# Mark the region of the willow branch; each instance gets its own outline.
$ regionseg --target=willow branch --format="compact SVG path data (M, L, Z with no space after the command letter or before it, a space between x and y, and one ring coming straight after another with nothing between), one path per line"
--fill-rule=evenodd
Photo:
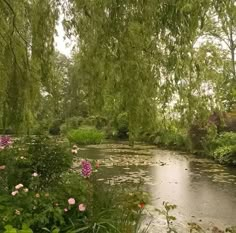
M13 23L12 21L13 25L13 29L12 34L13 34L15 30L19 36L26 44L27 45L29 44L27 40L23 37L21 33L18 29L16 25L16 14L13 8L7 0L2 0L8 7L12 13L13 15Z

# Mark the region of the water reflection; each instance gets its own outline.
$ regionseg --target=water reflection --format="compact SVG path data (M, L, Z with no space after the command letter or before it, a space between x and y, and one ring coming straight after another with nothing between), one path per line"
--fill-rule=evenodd
M153 206L157 208L161 208L163 200L177 205L177 209L173 213L177 218L179 226L180 232L187 232L184 227L190 222L196 222L206 227L216 225L223 228L230 225L236 225L236 169L224 167L210 160L203 158L198 158L191 155L186 155L175 152L165 150L161 150L148 146L139 146L132 149L126 144L102 144L104 145L84 147L80 149L79 156L85 158L100 160L102 165L99 173L102 178L100 182L107 182L110 184L122 184L129 186L133 183L138 183L140 178L143 178L146 187L152 195L153 199ZM155 211L153 213L157 220L153 222L153 232L162 232L159 227L161 226L165 228L165 223L160 222L160 218ZM155 222L157 227L155 229Z
M160 206L163 201L168 201L177 205L178 207L178 217L183 221L187 222L196 221L200 221L205 225L211 225L214 223L222 227L228 225L236 224L236 186L234 182L236 180L236 176L228 169L220 165L215 166L216 164L206 159L187 158L175 153L174 154L166 151L156 151L154 159L166 162L165 166L152 168L152 173L154 177L155 186L151 188L154 199L159 198L152 203L158 207ZM217 174L220 178L223 173L224 175L220 182L215 182L214 178Z

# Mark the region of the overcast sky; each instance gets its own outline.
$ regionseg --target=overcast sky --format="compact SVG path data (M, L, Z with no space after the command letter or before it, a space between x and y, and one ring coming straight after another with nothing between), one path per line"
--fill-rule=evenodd
M56 26L57 34L55 37L55 46L58 51L68 57L72 56L71 55L72 49L75 44L75 42L74 41L67 38L65 38L65 32L63 28L62 21L62 17L59 21L58 25Z

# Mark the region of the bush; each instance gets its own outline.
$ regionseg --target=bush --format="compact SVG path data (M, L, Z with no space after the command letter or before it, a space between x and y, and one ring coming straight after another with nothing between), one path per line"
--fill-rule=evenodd
M39 174L40 180L40 186L48 186L57 183L60 179L62 173L66 171L71 167L72 163L72 155L61 145L51 139L47 137L39 137L29 143L28 153L31 160L31 167L33 171Z
M117 133L117 137L123 139L123 138L127 138L128 137L128 133L129 129L128 128L128 116L126 112L122 113L121 113L117 116L116 123Z
M47 187L50 185L58 183L60 180L61 174L69 169L72 163L72 155L69 154L64 147L58 144L53 140L47 137L41 137L31 138L32 137L16 141L12 146L0 151L0 165L4 165L6 167L3 172L0 173L0 177L4 182L4 188L7 192L18 183L24 183L25 185L29 185L32 174L35 172L39 175L39 179L38 188Z
M74 232L88 233L93 232L102 233L107 232L111 233L124 232L135 232L135 224L139 223L140 215L144 204L145 196L142 192L131 196L129 190L124 196L124 190L117 187L116 188L97 182L96 177L92 177L97 174L95 173L88 177L82 177L80 171L71 171L63 175L61 182L56 185L38 190L35 185L39 182L40 176L31 176L31 183L27 187L23 182L17 185L7 192L1 195L0 202L0 232L32 232L36 233L51 232L65 233ZM37 144L41 143L36 141L36 148L40 148ZM86 168L82 166L82 171ZM41 151L37 149L36 152Z
M72 117L67 119L66 119L65 123L60 126L60 130L62 134L67 134L69 130L70 131L72 129L78 129L81 125L84 120L84 118L82 117Z
M108 125L103 129L105 133L107 139L116 139L118 136L117 137L118 133L118 132L116 128L110 125Z
M62 120L58 119L54 120L49 128L49 134L54 135L60 135L60 127L62 123Z
M155 141L156 143L165 147L177 149L183 149L185 146L185 137L180 132L176 132L172 130L164 132L163 133L156 137Z
M145 141L149 143L155 144L165 148L176 149L185 149L189 150L189 143L187 135L187 133L181 130L177 131L177 129L173 128L171 129L161 130L157 132L153 132L151 133L146 132L141 135L141 140Z
M215 140L211 142L211 155L217 160L221 163L227 164L231 164L236 165L236 133L232 132L227 132L220 134Z
M190 127L189 132L188 132L191 142L192 146L192 150L195 152L196 151L203 151L204 149L203 142L206 143L206 139L208 131L208 127L207 125L203 127L202 127L197 124L192 124Z
M84 119L82 123L80 124L84 126L89 126L94 127L98 129L100 129L104 128L107 124L108 122L106 118L102 116L97 115L95 116L90 116Z
M104 139L104 133L100 131L95 128L91 127L82 127L76 130L71 130L67 135L68 138L70 142L78 144L97 144L101 143L102 139Z
M0 176L1 186L0 193L9 192L17 183L21 183L23 182L29 185L29 181L32 173L31 162L27 152L27 147L19 142L15 142L13 145L4 149L0 150L0 166L4 168L4 170L0 170Z

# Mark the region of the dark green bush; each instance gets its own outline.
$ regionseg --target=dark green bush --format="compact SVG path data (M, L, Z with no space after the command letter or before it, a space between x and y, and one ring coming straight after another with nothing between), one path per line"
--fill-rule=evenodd
M187 149L188 147L187 143L186 134L180 132L170 131L166 131L166 132L159 136L159 144L169 148L180 149Z
M58 119L54 120L49 128L49 134L54 135L60 135L60 127L62 123L62 120Z
M191 141L192 146L192 150L195 152L204 151L204 150L206 146L207 141L208 127L210 127L206 125L203 127L199 126L201 125L196 124L192 124L190 127L188 134Z
M33 171L31 167L31 160L27 152L27 146L24 145L19 142L15 142L11 147L6 148L2 150L0 150L0 166L5 166L4 170L0 171L0 178L1 186L0 193L3 192L9 192L16 184L21 183L28 185L30 181L31 175Z
M78 129L81 125L84 120L84 118L82 117L73 117L66 119L65 123L60 126L60 130L62 134L67 134L67 132L73 129Z
M31 137L29 138L16 141L11 147L10 147L0 151L0 165L5 165L6 167L0 175L0 179L4 181L4 189L9 190L17 184L19 183L23 183L28 186L29 186L32 177L32 173L36 172L39 176L39 181L38 188L47 187L60 181L61 174L69 169L72 163L72 155L66 151L64 147L48 137L37 137L33 138Z
M128 116L126 112L122 113L121 113L117 116L116 123L117 133L117 137L123 139L123 138L127 138L128 137L128 133L129 129L128 128Z
M104 133L100 131L95 128L91 127L82 127L76 130L72 130L68 132L67 136L70 142L78 144L97 144L101 143L102 139L104 139Z
M105 127L108 123L107 119L105 117L98 115L94 115L96 116L90 116L86 118L84 118L83 122L80 124L83 126L87 126L94 127L98 129L101 129Z
M72 164L72 155L60 144L47 137L39 137L29 144L28 153L31 159L31 168L39 174L41 186L47 186L53 183L57 183L60 179L61 174L69 169Z
M140 137L141 140L146 142L158 145L165 148L185 150L189 150L190 144L189 146L190 142L188 140L187 133L184 131L178 130L174 128L170 128L172 129L163 129L159 131L155 132L143 132L141 136Z
M217 160L221 163L227 164L231 164L236 165L236 133L234 132L224 132L226 133L221 133L215 140L211 142L211 155Z

